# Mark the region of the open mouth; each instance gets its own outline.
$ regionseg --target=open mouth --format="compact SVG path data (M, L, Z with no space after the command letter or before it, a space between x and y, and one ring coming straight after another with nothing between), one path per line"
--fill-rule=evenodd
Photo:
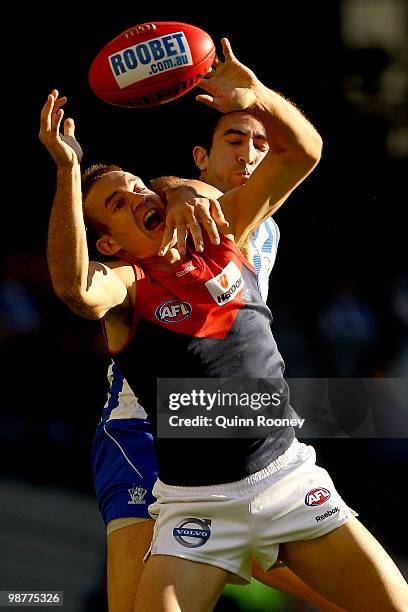
M143 217L143 225L147 231L153 231L161 225L164 220L162 213L157 208L152 208L147 211Z

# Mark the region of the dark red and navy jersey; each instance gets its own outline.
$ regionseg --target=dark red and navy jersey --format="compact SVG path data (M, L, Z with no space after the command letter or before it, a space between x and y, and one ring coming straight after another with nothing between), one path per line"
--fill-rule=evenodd
M151 419L154 432L156 419L156 378L228 378L233 377L282 379L284 365L271 331L272 315L260 295L255 271L232 241L222 236L220 246L214 246L206 239L204 254L191 253L188 261L167 272L158 271L146 272L135 266L136 285L136 302L134 318L128 342L114 357L126 379ZM288 448L294 436L293 428L281 428L265 439L156 439L160 479L167 484L190 486L198 486L239 480L263 468ZM286 410L287 396L280 406L281 414Z

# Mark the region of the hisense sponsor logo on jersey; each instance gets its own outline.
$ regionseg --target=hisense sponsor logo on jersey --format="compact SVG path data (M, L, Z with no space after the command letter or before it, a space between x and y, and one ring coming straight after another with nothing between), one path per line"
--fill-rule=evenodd
M305 504L309 506L316 506L321 505L329 499L331 495L330 491L325 488L321 487L319 488L315 488L308 492L305 497Z
M237 265L231 260L220 273L215 277L206 282L205 285L215 302L220 306L222 306L233 300L244 286L245 282Z
M169 323L178 323L184 320L189 317L192 311L192 308L190 304L186 302L182 302L178 300L170 300L161 304L156 308L155 315L158 320L162 322Z

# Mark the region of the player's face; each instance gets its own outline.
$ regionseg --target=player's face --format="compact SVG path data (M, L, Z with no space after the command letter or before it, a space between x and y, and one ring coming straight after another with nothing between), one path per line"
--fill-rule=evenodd
M233 112L224 116L220 121L214 134L210 153L202 158L201 178L210 184L225 192L234 187L244 184L255 169L266 155L269 149L264 126L255 118L245 112Z
M87 214L96 221L103 224L109 228L110 234L103 235L97 242L98 249L106 255L115 255L119 256L130 255L140 261L156 255L161 243L164 228L165 208L158 195L147 189L140 178L126 172L114 171L106 174L96 181L85 200L85 206Z

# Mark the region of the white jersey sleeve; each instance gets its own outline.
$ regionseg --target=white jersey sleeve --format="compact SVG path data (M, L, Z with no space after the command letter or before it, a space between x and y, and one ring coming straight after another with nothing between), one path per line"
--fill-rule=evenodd
M269 284L269 277L275 263L280 235L279 229L272 217L270 217L260 225L251 235L251 242L253 249L253 262L258 278L258 285L261 293L262 299L266 302L268 294Z

